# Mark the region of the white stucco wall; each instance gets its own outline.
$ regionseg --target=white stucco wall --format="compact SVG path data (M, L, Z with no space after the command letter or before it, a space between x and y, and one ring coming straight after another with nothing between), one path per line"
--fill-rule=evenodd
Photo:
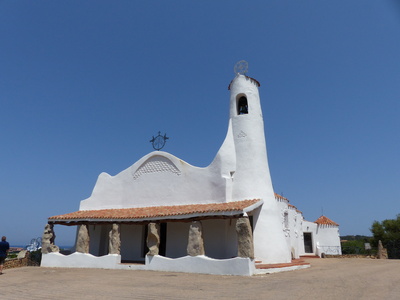
M291 247L291 238L293 235L294 228L293 227L294 225L291 219L290 212L287 201L282 199L278 199L275 197L279 212L280 226L281 226L282 234L285 238L287 248L292 252Z
M300 226L301 218L300 214L296 211L296 209L290 206L288 208L289 221L290 233L289 232L290 245L293 258L299 258L300 253L299 248L299 243L301 239L301 231Z
M264 201L263 206L253 212L254 246L255 255L256 259L268 263L282 263L291 261L290 249L288 249L287 242L282 230L280 211L275 199L268 163L263 120L261 106L257 84L252 80L242 75L238 75L231 83L230 88L230 116L232 127L232 133L235 147L236 159L236 170L233 178L234 182L232 196L233 200L259 198ZM242 115L238 115L237 110L237 102L241 96L246 96L248 103L248 114Z
M277 195L276 199L281 215L282 228L291 251L294 258L299 258L300 255L321 255L321 253L330 254L341 254L340 241L338 226L326 225L319 225L315 222L305 221L301 212L297 210L297 208L289 204L289 201L285 198ZM306 252L304 241L304 233L311 233L312 247L311 252ZM285 212L288 216L288 221L285 225Z
M255 273L255 269L254 260L247 258L235 258L223 260L217 260L202 256L194 256L196 257L187 256L176 259L167 258L160 256L146 256L145 264L121 264L121 255L109 255L97 257L90 254L76 253L66 256L59 253L49 253L43 255L41 266L44 267L83 268L114 269L137 270L152 270L172 272L202 273L206 274L223 275L233 275L250 276Z
M304 252L300 255L305 255L316 254L317 252L316 245L317 247L317 241L316 237L317 225L316 223L304 220L303 223L303 244L304 242L304 233L311 233L312 235L312 252L310 253L306 253L304 248Z
M224 202L226 197L226 180L222 178L219 170L219 166L213 164L205 168L194 167L172 155L168 153L160 151L155 151L145 156L133 165L115 176L111 176L105 173L100 174L92 194L88 199L81 201L80 210L120 208L140 207L210 203L215 203Z
M297 250L298 256L299 256L305 253L304 246L303 226L303 224L304 220L305 222L303 215L300 213L298 213L297 218L296 229L298 233L297 243L294 245L297 245Z
M316 231L317 233L316 238L317 242L317 246L318 256L322 253L333 255L341 255L341 250L340 237L339 230L337 226L329 225L318 225Z
M341 250L340 237L339 230L337 226L327 225L319 225L313 222L305 221L303 223L303 232L312 232L313 248L313 254L320 256L322 253L336 255L341 255ZM303 256L311 253L305 253L304 247L303 250Z
M236 258L220 260L213 259L205 256L186 256L181 258L175 259L166 258L161 256L146 256L146 264L149 270L171 271L176 272L199 273L219 275L235 275L250 276L255 273L255 269L254 260L247 258Z
M41 267L51 267L74 268L91 268L112 269L116 269L120 265L121 261L121 255L109 255L98 257L91 254L82 253L76 252L69 255L64 255L59 253L52 252L54 253L42 254Z

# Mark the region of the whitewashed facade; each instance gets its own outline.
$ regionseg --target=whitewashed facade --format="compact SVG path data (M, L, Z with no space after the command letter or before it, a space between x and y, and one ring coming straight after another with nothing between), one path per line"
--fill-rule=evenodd
M301 211L289 203L289 200L277 194L275 194L281 212L282 226L287 242L288 247L291 249L292 258L296 259L303 256L341 255L340 237L339 230L339 225L325 216L321 216L315 222L306 221Z
M259 83L254 79L238 73L230 84L230 115L226 138L211 164L204 168L195 167L168 153L160 151L151 152L125 170L114 176L104 173L100 174L90 197L80 203L79 211L49 218L49 225L74 225L87 228L88 236L78 236L77 240L87 242L86 246L67 256L54 252L43 251L42 266L136 269L193 272L215 274L253 275L256 271L256 262L264 264L290 263L292 259L305 254L320 255L326 248L340 246L337 226L332 223L323 227L318 224L305 221L302 214L284 198L274 194L269 170L262 112L258 89ZM193 229L193 221L200 225L201 232L196 238L200 239L195 246L204 247L204 254L200 249L197 255L188 255L190 239L188 232ZM148 232L150 223L157 224L159 239L156 246L157 254L149 254ZM245 236L236 226L238 219L248 220L249 233ZM305 246L303 233L305 229L312 234L313 243L310 249ZM249 251L243 250L243 239L249 238L253 241ZM117 240L117 252L110 255L111 240ZM112 224L118 224L118 234L111 237Z

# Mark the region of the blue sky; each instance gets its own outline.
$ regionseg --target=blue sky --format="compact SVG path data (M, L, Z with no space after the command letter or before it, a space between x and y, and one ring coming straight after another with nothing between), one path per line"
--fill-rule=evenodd
M98 175L103 171L115 176L153 149L149 141L159 130L170 137L164 150L196 166L207 166L213 159L224 139L228 125L229 83L234 78L233 65L243 59L249 62L249 75L261 83L260 92L264 114L270 170L275 191L282 194L301 210L307 220L315 221L322 213L341 225L340 234L368 234L372 221L393 218L400 212L399 170L400 78L400 5L396 0L320 1L299 0L239 1L9 1L0 0L0 200L3 208L0 220L1 235L7 235L12 245L27 244L31 238L41 236L48 217L78 210L80 201L90 196ZM57 245L73 244L75 227L56 226Z

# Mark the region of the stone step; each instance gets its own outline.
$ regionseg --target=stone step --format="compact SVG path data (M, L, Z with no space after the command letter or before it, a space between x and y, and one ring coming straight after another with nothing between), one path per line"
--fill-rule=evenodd
M256 264L256 269L264 269L279 268L290 267L295 266L308 265L310 264L301 259L293 259L291 263L287 263L271 264Z
M300 258L321 258L319 256L315 255L304 255L300 256Z

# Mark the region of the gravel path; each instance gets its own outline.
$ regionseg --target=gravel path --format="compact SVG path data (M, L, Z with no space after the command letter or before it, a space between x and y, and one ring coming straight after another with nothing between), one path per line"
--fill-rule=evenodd
M400 260L347 259L327 258L325 259L307 259L311 264L311 268L300 270L248 277L174 273L147 271L80 269L28 267L12 269L6 269L4 274L0 276L0 299L292 299L400 299Z

